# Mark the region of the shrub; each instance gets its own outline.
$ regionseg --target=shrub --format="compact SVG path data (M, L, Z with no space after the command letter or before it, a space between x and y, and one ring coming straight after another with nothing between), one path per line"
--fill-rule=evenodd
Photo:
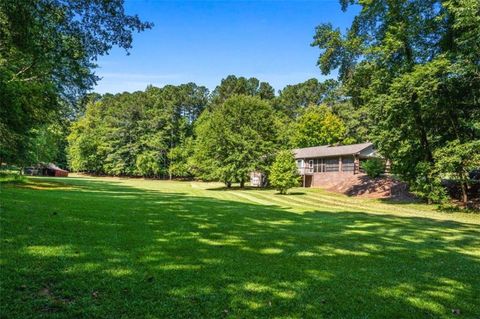
M416 178L409 183L412 193L418 197L427 200L428 204L435 203L440 204L444 204L448 202L448 198L447 193L445 187L441 184L441 179L432 169L431 165L426 162L419 162L415 168L415 174Z
M365 171L368 176L372 178L375 178L380 176L384 171L384 164L383 160L377 158L373 158L366 161L362 163L362 167Z
M274 162L271 167L269 180L272 186L282 194L286 194L289 189L298 185L299 179L298 170L295 161L293 153L290 151L280 151L277 155Z
M11 171L0 171L0 183L18 183L25 182L26 180L26 178L24 176L20 175L18 171L17 172Z
M145 177L156 176L158 176L161 172L161 168L158 162L157 156L156 156L155 152L151 151L143 153L142 153L137 156L136 163L136 172Z

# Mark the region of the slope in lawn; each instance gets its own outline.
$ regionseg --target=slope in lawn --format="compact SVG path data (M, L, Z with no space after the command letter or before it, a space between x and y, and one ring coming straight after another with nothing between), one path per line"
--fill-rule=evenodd
M30 184L1 186L1 268L0 317L5 318L78 318L85 317L121 318L239 318L264 317L295 318L387 318L452 317L452 309L460 311L462 317L473 318L479 314L480 234L477 216L463 216L460 223L455 216L434 215L439 218L414 217L407 206L356 201L322 192L308 191L302 195L278 196L267 190L229 191L208 190L205 184L151 181L67 179L60 183L53 179L35 179Z

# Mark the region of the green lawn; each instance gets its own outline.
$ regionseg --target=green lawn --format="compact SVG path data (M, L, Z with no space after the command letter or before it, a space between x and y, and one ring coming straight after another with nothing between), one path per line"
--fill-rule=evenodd
M418 204L395 204L373 200L352 198L313 189L295 189L295 195L281 196L270 190L223 190L220 184L191 182L146 181L138 179L36 178L25 184L2 184L1 190L1 265L0 318L308 318L480 318L480 214L438 213L433 208Z

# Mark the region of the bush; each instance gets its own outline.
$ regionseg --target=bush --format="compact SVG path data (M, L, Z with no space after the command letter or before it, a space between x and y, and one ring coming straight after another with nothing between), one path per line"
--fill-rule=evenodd
M17 172L13 171L0 171L0 183L19 183L24 182L27 180L26 179L22 174L21 176L17 170Z
M271 185L282 194L286 194L289 188L293 187L298 186L299 180L298 170L295 161L293 153L290 151L280 151L277 155L273 164L270 171L270 177L269 177Z
M138 155L136 161L136 172L145 177L158 176L161 172L161 168L158 162L157 156L154 152L150 151Z
M448 196L445 188L442 184L441 179L432 169L431 165L426 162L419 162L415 168L415 174L416 178L409 183L411 190L414 195L418 197L427 200L428 204L434 203L443 205L448 202Z
M362 167L366 173L369 177L374 178L378 177L382 174L384 173L384 164L383 160L377 158L373 158L363 162Z

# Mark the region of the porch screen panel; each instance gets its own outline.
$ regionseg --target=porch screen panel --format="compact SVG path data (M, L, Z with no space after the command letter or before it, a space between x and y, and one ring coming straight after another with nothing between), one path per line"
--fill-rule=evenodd
M325 172L338 172L339 170L339 160L337 159L325 159L324 164L325 162Z
M314 172L316 173L321 172L320 163L321 165L321 160L319 159L315 159L314 162Z
M342 171L345 172L353 172L354 170L354 159L352 158L342 158Z

